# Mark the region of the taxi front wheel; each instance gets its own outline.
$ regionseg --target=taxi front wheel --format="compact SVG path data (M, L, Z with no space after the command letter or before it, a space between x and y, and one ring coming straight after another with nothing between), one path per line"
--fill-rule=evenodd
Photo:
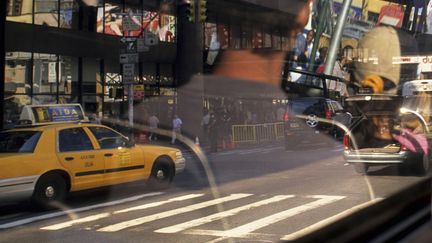
M33 194L32 199L37 205L44 207L49 207L56 206L53 204L60 202L65 198L66 194L66 188L67 188L65 180L59 175L55 174L50 174L41 177L37 183Z
M157 159L152 169L148 184L153 189L164 189L168 187L172 180L174 175L174 171L171 164L168 160L164 158Z

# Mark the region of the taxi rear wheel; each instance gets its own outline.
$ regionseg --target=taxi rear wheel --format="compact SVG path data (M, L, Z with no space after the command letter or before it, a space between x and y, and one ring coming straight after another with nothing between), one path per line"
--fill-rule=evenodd
M152 169L152 171L149 180L149 186L154 189L164 189L168 187L172 180L174 175L174 172L171 165L170 161L164 158L157 159Z
M42 207L46 207L47 208L55 206L55 204L62 201L65 197L67 192L66 193L67 186L65 181L60 175L54 174L50 174L41 177L37 183L33 194L32 199L36 204Z

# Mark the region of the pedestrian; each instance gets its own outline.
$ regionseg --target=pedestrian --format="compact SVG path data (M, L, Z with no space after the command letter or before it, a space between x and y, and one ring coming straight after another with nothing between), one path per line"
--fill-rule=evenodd
M158 128L159 122L159 120L155 114L153 114L153 115L149 117L148 122L150 130L149 141L155 140L156 142L157 138L157 134L155 134L155 130L159 129Z
M218 146L217 148L218 142L218 129L219 131L218 123L215 113L212 112L210 116L210 118L208 126L208 130L210 146L210 152L217 152Z
M172 122L172 137L171 144L175 144L175 142L177 138L177 136L181 135L182 120L177 116L179 115L174 115L174 118Z
M202 132L203 130L204 142L206 143L208 140L208 127L210 120L210 112L207 110L206 110L201 122Z

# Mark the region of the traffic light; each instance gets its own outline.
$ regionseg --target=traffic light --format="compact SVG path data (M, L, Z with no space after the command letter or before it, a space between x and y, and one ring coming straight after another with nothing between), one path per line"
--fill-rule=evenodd
M203 23L206 21L207 17L207 8L206 3L207 5L207 0L197 0L199 1L198 8L199 17L199 21Z
M195 0L188 0L186 3L187 8L186 9L186 14L189 22L195 22L196 17L196 13L195 8L196 10L195 4Z

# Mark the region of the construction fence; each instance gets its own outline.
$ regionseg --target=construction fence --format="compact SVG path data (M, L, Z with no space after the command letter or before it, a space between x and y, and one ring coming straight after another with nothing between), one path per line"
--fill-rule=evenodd
M277 123L254 124L252 125L232 125L232 135L233 143L237 145L242 144L246 144L250 143L255 144L264 142L268 142L280 140L284 138L284 122L279 122Z

